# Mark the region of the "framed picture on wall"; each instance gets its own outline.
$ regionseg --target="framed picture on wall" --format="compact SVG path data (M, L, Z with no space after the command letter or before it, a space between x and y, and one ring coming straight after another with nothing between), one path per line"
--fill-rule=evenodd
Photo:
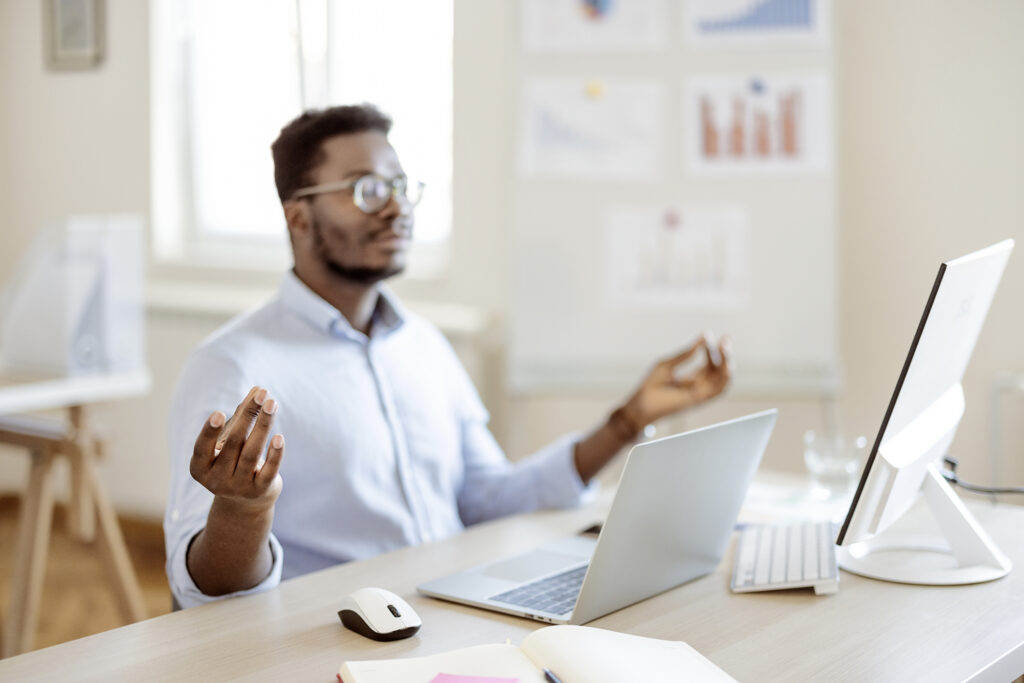
M49 69L58 70L91 69L100 64L104 56L104 0L43 0L44 10L45 58Z

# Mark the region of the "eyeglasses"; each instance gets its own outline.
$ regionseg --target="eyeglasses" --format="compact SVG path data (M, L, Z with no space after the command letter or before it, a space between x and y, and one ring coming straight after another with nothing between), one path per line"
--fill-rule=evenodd
M343 181L323 184L300 189L291 196L293 200L325 193L353 189L354 204L363 212L370 214L379 212L387 205L392 196L413 206L417 205L422 198L425 183L402 176L386 178L377 174L368 174L352 181Z

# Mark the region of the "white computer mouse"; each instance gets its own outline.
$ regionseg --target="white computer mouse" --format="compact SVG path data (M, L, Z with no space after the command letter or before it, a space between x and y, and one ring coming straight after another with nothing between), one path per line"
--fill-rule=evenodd
M407 602L392 592L380 588L368 587L356 590L344 599L338 614L344 626L353 631L371 639L379 641L391 641L410 637L420 629L422 623L420 618Z

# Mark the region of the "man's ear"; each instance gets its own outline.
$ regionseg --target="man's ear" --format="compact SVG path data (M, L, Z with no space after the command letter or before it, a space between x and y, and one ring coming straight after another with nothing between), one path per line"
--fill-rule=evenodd
M292 239L302 238L309 233L312 219L310 212L310 207L308 202L302 201L291 200L283 203L283 208L287 226Z

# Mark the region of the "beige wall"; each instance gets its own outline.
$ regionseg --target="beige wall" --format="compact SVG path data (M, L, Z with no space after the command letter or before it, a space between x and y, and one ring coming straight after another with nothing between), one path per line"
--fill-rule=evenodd
M839 120L842 295L841 340L848 384L844 402L848 413L861 424L876 425L891 391L939 261L1010 236L1019 241L964 380L969 406L952 450L962 459L965 477L985 478L988 472L990 389L996 372L1024 370L1020 309L1024 296L1024 192L1024 40L1024 3L1008 0L944 2L846 2L838 8L839 44ZM1016 440L1016 455L1008 454L1003 469L1008 481L1024 485L1024 441Z
M878 426L939 260L1009 236L1023 237L1024 81L1024 4L1014 0L969 2L844 0L836 8L842 359L847 383L840 404L847 423L869 434ZM107 0L109 55L99 71L55 74L43 70L41 4L35 0L0 1L0 89L4 94L0 117L0 269L7 273L42 221L81 211L149 211L147 3L140 0ZM519 456L569 428L585 428L600 418L618 396L507 395L501 383L502 331L509 288L508 242L514 199L507 190L513 169L514 87L518 16L514 2L456 0L455 243L451 276L437 282L402 282L397 286L405 297L427 301L453 301L485 308L496 330L486 337L486 363L474 371L495 419L495 431L511 455ZM155 383L152 395L143 400L100 407L96 414L114 444L102 474L121 510L152 516L161 514L167 479L163 423L174 379L186 352L223 317L161 309L149 313L149 355ZM1024 371L1016 309L1024 294L1024 256L1014 256L965 381L969 408L955 446L966 474L982 480L988 475L990 387L999 371ZM820 425L822 407L806 398L767 396L728 398L666 427L692 425L766 406L780 407L780 422L766 458L770 466L799 470L802 430ZM0 489L18 489L25 471L16 452L0 450ZM1024 482L1023 435L1016 433L1016 457L1007 446L1002 468L1008 481Z

